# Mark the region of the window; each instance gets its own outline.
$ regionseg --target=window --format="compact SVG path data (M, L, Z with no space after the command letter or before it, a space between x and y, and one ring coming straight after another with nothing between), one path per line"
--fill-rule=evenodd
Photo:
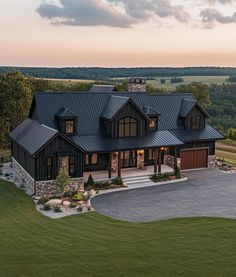
M200 117L192 117L191 119L192 123L191 121L192 125L191 123L192 126L192 129L200 129Z
M149 130L152 131L156 131L157 129L157 118L151 118L149 121Z
M129 117L127 117L120 120L119 119L118 126L118 137L132 137L137 136L137 120L133 118Z
M74 120L66 120L65 130L66 134L73 134L74 132L74 128L75 130L74 125Z
M89 165L89 155L87 153L85 156L85 165Z
M52 179L52 157L48 157L47 160L47 179L50 180Z
M96 165L98 162L98 155L96 153L92 155L91 161L92 165Z
M148 156L149 161L150 160L154 160L154 150L153 149L149 149Z
M75 156L70 156L69 161L69 175L72 177L74 177L76 172L76 167Z

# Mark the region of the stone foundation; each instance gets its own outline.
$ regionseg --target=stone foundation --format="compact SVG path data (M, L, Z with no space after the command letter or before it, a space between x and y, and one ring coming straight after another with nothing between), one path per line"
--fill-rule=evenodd
M24 169L13 157L11 162L12 168L14 171L16 175L15 178L18 180L14 180L21 185L19 186L23 188L24 188L25 192L29 195L33 195L34 193L34 187L35 181Z
M55 180L52 180L48 181L37 181L35 184L36 190L35 195L38 196L51 195L55 195L60 194L60 191L57 186ZM72 179L71 183L67 186L66 191L76 191L74 190L80 191L84 191L84 180L83 178L79 178L77 179Z
M216 168L217 167L216 160L216 155L212 155L208 156L208 167L211 168Z

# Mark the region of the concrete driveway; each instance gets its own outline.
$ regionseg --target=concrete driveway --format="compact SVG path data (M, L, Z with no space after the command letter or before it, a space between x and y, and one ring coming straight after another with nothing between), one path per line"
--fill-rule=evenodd
M91 200L91 204L98 213L120 220L134 222L143 222L166 219L179 217L208 216L219 217L236 218L236 174L226 174L214 169L205 169L203 170L193 171L184 173L189 179L184 182L169 184L164 185L117 192L100 195Z

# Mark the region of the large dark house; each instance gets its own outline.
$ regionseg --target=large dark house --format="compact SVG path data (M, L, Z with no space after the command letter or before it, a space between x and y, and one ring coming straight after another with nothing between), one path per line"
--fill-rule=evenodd
M31 191L31 193L39 195L50 192L55 186L55 179L61 167L66 167L74 182L83 184L85 172L104 171L104 178L110 178L115 175L122 176L122 168L138 168L145 171L148 166L152 166L153 172L161 172L161 164L166 164L174 169L178 166L182 169L204 168L214 164L215 154L215 142L223 138L217 131L207 124L208 113L196 100L192 94L165 94L151 95L145 92L146 84L143 79L133 78L129 85L129 92L118 92L110 89L102 93L99 86L99 92L69 93L35 93L28 118L9 134L12 144L12 164L18 174Z

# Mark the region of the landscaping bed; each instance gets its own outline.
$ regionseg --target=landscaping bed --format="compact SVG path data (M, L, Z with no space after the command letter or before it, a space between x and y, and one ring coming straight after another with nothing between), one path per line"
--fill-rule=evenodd
M179 168L178 168L174 171L176 172L170 173L157 173L151 176L150 179L151 181L156 182L164 182L176 180L180 180L183 176L182 176Z

